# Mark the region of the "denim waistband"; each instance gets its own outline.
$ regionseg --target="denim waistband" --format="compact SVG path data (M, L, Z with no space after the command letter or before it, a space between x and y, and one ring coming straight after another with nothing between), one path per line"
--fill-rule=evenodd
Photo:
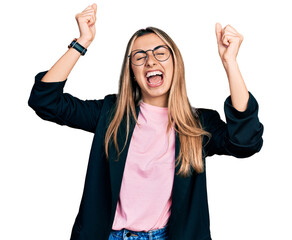
M146 240L146 238L147 240L150 236L152 240L160 238L165 237L168 235L168 224L163 227L164 228L151 230L149 231L134 231L126 229L116 230L112 230L111 234L112 234L123 239L125 238L123 237L135 237L133 238L134 240L136 236L138 239L142 239L142 238Z

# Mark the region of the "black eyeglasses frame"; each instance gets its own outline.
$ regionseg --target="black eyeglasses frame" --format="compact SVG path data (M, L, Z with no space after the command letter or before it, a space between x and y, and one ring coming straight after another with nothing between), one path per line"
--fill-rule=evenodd
M153 49L149 49L145 51L142 49L136 49L132 51L131 52L129 56L128 54L128 58L129 58L131 63L136 66L140 66L146 63L147 59L148 59L148 55L147 53L148 51L152 51L152 54L157 61L162 62L163 62L169 59L169 58L172 53L172 52L169 46L165 45L160 45L158 46L157 46ZM157 59L154 53L154 51L160 48L161 47L165 47L169 50L170 54L169 55L167 58L167 59L160 61L162 60ZM146 57L143 63L138 65L133 63L131 60L131 57L133 52L141 52L145 53Z

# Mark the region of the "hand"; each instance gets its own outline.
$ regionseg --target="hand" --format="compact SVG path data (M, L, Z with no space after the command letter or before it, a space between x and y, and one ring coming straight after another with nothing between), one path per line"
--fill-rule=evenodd
M222 27L220 23L216 23L215 27L219 54L221 59L223 63L223 65L230 62L235 62L239 49L240 46L243 40L244 39L242 35L237 32L234 28L229 25L225 26L222 30Z
M75 15L75 18L77 21L80 33L80 37L78 42L83 42L81 43L85 46L83 47L88 47L93 40L95 36L96 30L95 28L96 16L97 5L95 3L85 8L82 12Z

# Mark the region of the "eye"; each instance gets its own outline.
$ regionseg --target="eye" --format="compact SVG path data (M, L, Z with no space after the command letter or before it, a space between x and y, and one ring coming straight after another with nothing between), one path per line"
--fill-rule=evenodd
M146 57L140 57L135 59L138 61L142 59Z
M162 61L166 61L169 57L169 53L170 53L168 48L166 46L160 45L162 46L157 46L154 51L155 56L157 60Z
M141 59L146 56L146 53L143 51L137 51L139 52L135 52L133 55L133 58L137 59Z
M145 62L146 56L146 52L142 50L137 50L139 51L134 52L134 54L133 54L131 59L133 63L134 64L139 65L143 64L144 60Z

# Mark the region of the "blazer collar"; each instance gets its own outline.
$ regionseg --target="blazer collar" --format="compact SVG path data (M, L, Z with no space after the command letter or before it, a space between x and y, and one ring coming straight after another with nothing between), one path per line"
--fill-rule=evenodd
M134 129L136 124L134 119L131 115L130 120L130 125L128 139L126 145L124 149L121 153L117 162L117 153L114 144L111 144L109 148L109 161L110 179L112 196L111 217L111 221L113 222L115 214L117 203L119 199L119 195L122 181L125 164L130 143ZM182 206L183 201L190 184L191 177L184 177L177 175L179 169L181 165L181 161L175 168L173 187L172 194L172 202L170 220L170 226L174 222L177 212ZM118 133L117 138L120 152L123 148L126 138L126 114L125 114L121 123ZM180 148L179 136L177 132L175 134L175 158L176 160L179 154ZM140 106L136 106L135 107L137 119L140 111Z

